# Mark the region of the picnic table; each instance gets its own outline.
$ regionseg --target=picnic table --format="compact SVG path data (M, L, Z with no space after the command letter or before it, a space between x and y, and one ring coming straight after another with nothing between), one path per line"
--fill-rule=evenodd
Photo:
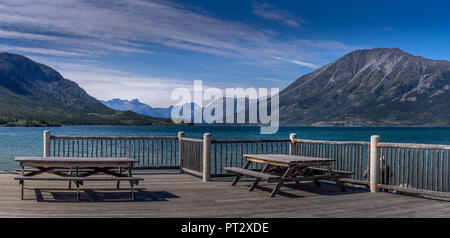
M352 172L344 171L332 170L331 166L335 159L281 154L244 154L246 161L245 165L241 168L233 167L228 167L224 170L237 175L233 181L232 186L236 185L242 176L252 177L256 178L251 186L250 185L249 191L253 191L262 179L270 183L277 183L270 194L271 198L275 197L282 185L287 182L313 181L317 187L321 186L318 180L330 180L335 182L344 193L346 191L345 187L339 179L342 178L346 178L352 175ZM250 170L249 167L253 162L265 164L261 171Z
M20 181L21 187L21 198L24 199L24 180L31 180L64 181L69 181L69 191L71 188L71 184L75 183L77 190L77 200L80 200L79 185L83 185L83 181L116 181L118 190L120 186L120 181L130 181L131 197L134 201L134 185L138 185L138 182L144 179L137 177L133 177L132 172L133 163L138 161L131 158L121 157L15 157L15 161L19 162L21 167L20 176L13 178ZM51 173L60 177L33 177L44 173ZM88 177L100 173L110 175L113 177ZM25 166L34 168L35 170L25 173ZM126 174L121 173L124 170L129 170Z

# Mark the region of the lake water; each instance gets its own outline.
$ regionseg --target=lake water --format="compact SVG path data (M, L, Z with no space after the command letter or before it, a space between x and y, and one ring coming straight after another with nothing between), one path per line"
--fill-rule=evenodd
M435 127L431 128L405 127L280 127L278 134L268 135L261 135L259 127L253 126L157 126L138 127L105 126L67 126L56 128L4 128L0 127L0 169L14 169L18 168L18 164L13 161L14 156L42 156L42 134L44 130L51 130L52 135L89 136L177 136L178 131L184 131L186 137L202 138L203 133L210 132L213 139L246 139L289 138L289 133L296 133L298 138L305 139L312 139L346 141L370 141L370 136L376 134L381 136L381 141L388 142L401 142L435 144L450 144L450 127Z

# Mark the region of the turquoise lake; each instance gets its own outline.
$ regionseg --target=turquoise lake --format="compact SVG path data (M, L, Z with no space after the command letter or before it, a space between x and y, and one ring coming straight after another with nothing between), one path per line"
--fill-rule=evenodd
M381 141L388 142L400 142L434 144L450 144L450 127L431 127L427 128L419 127L280 127L279 133L270 135L261 135L259 126L155 126L137 127L115 126L66 126L54 128L0 128L0 169L15 169L19 166L13 161L15 156L42 156L42 135L44 130L50 130L53 135L105 136L177 136L178 131L184 131L186 137L201 138L204 133L208 132L212 134L212 139L247 139L280 138L289 138L289 133L296 133L298 138L305 139L335 140L338 141L370 141L370 136L376 134L381 136Z

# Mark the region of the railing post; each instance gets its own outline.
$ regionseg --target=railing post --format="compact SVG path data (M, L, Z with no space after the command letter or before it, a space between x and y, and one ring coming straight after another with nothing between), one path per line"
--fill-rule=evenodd
M50 140L51 132L49 130L45 130L43 133L43 157L50 157L51 153L50 152L51 145L50 147Z
M296 155L295 138L296 140L297 136L295 133L291 133L290 136L290 152L289 150L290 155Z
M184 137L184 133L185 132L182 131L178 132L179 148L179 165L180 167L179 172L182 173L183 173L183 162L182 160L184 152L183 149L182 138Z
M205 182L210 181L211 161L211 137L210 133L205 133L203 139L203 165L202 169L203 175L203 182Z
M380 140L380 136L376 135L372 135L374 136L371 136L370 151L370 191L373 193L377 192L377 188L379 173L378 174L379 156L378 149L377 144L378 144Z

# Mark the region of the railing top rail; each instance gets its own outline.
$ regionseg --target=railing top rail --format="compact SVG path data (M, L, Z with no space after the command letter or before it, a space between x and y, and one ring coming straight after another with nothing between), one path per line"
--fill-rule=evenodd
M263 143L280 142L290 142L290 140L288 139L261 139L259 140L213 140L212 139L211 144L224 144L241 143Z
M203 140L202 139L192 138L182 137L181 140L184 141L192 142L203 143Z
M341 145L365 145L369 146L370 144L369 142L357 141L333 141L315 140L296 139L293 141L297 143L317 144L322 144Z
M49 140L163 140L165 139L170 140L178 140L178 137L168 136L60 136L52 135ZM377 147L390 148L402 148L435 149L450 150L450 145L425 144L405 143L384 143L382 142L377 144ZM365 145L370 146L370 142L358 141L334 141L316 140L296 139L293 141L297 143L318 144L343 145ZM290 142L290 139L260 139L256 140L212 140L210 144L220 144L243 143L263 143ZM182 137L183 141L199 142L199 143L204 141L202 139Z
M107 140L141 140L143 139L148 140L169 139L178 140L178 137L174 137L154 136L51 136L50 139L53 140L98 140L102 139Z
M378 142L377 147L390 148L402 148L429 149L437 149L450 150L450 145L446 145L428 144L423 144L405 143L379 143Z

